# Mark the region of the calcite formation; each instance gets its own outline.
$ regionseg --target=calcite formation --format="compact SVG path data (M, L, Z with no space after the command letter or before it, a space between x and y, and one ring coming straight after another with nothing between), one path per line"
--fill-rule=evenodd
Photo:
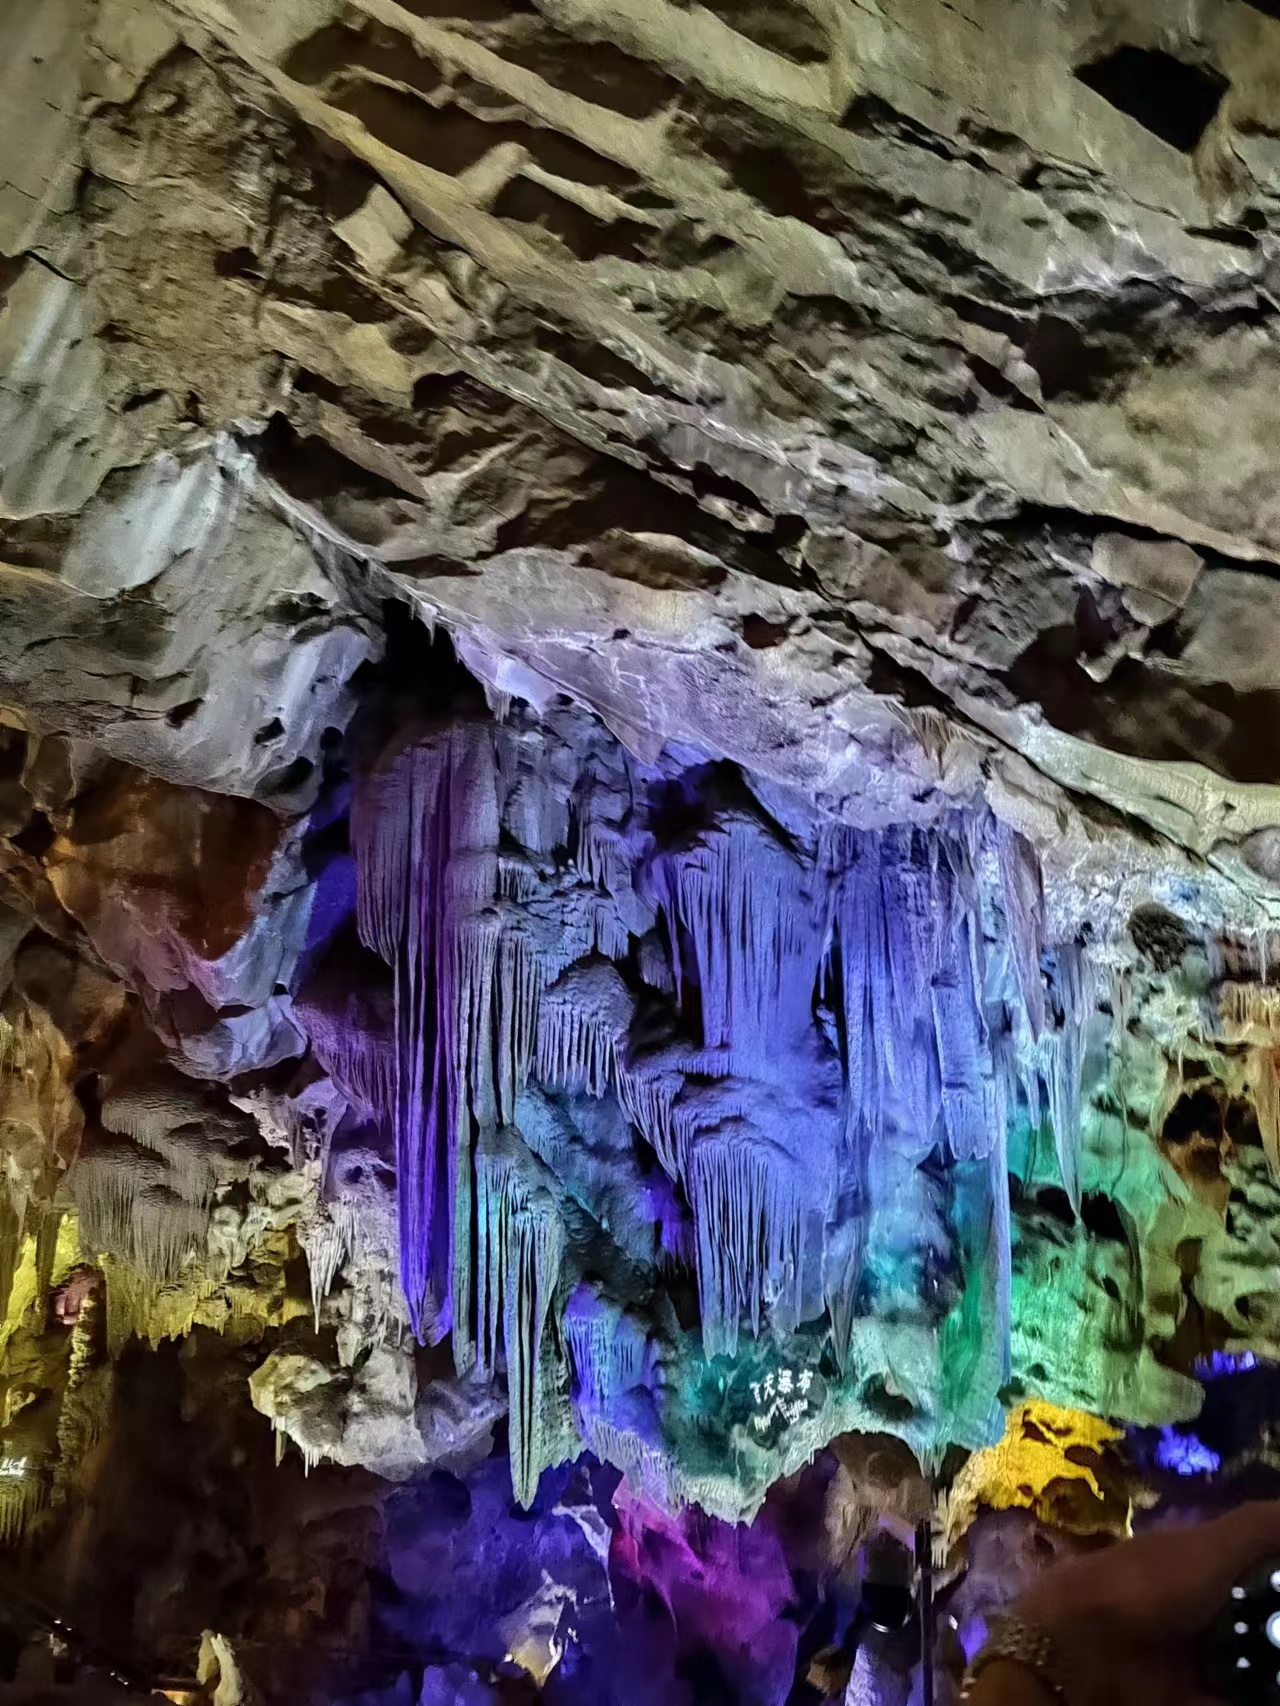
M1123 1532L1167 1486L1274 1468L1267 1427L1227 1429L1219 1391L1280 1359L1280 822L1276 208L1280 154L1280 13L1270 0L970 0L6 0L0 40L0 1526L98 1654L219 1681L220 1698L487 1701L526 1684L574 1701L786 1700L841 1629L876 1517L931 1524L939 1581L967 1617L1035 1552L1033 1523ZM166 1485L180 1510L162 1544L145 1520ZM867 1652L887 1700L910 1656ZM115 1545L130 1584L94 1593Z

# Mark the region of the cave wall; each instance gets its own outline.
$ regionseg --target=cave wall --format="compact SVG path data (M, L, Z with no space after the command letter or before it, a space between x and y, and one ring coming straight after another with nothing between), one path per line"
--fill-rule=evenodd
M1216 5L824 0L9 0L0 43L0 1539L51 1560L104 1558L123 1518L95 1489L129 1476L140 1392L169 1420L235 1389L219 1464L284 1455L277 1504L257 1476L211 1546L222 1557L269 1547L310 1468L363 1512L359 1558L396 1570L394 1497L497 1510L505 1480L573 1591L497 1594L470 1657L569 1682L567 1603L583 1604L598 1681L630 1591L674 1699L710 1652L727 1696L811 1655L758 1647L756 1631L808 1599L770 1539L770 1488L837 1473L849 1437L897 1439L957 1502L942 1526L955 1548L1060 1410L1019 1503L1054 1523L1082 1497L1063 1441L1133 1454L1139 1482L1271 1449L1194 1433L1215 1370L1277 1356L1280 1009L1273 987L1280 874L1275 708L1274 212L1280 24L1261 0ZM262 1644L234 1572L200 1604L149 1605L175 1567L121 1532L140 1588L114 1619L174 1662L206 1622ZM296 1653L326 1620L340 1566L325 1541L311 1587L271 1554L279 1645ZM467 1656L446 1608L405 1641L407 1674ZM1139 1494L1090 1460L1087 1494L1121 1528ZM483 1519L458 1514L456 1554L483 1576ZM761 1585L740 1625L726 1611L758 1548ZM66 1577L91 1622L93 1568Z

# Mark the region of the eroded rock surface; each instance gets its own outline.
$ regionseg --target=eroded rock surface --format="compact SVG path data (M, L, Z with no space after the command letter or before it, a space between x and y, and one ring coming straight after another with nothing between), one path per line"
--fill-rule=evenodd
M976 1518L971 1609L1032 1547L1031 1518L975 1516L1010 1503L1077 1530L1124 1528L1153 1480L1272 1462L1271 1436L1217 1445L1213 1375L1280 1358L1280 1004L1274 986L1280 881L1276 194L1280 157L1280 21L1270 3L797 0L9 0L0 37L0 1540L29 1543L100 1645L118 1630L158 1665L218 1653L223 1674L288 1698L492 1700L536 1684L574 1700L784 1699L824 1644L817 1604L848 1589L875 1513L936 1518L946 1586ZM228 1509L177 1522L166 1550L134 1518L166 1479L183 1511L225 1483ZM93 1596L113 1535L137 1558L136 1587ZM404 1561L421 1553L476 1587L474 1614ZM868 1655L888 1697L907 1686L898 1656ZM656 1658L632 1684L616 1657L632 1639ZM524 1505L545 1568L519 1563ZM130 1429L154 1426L166 1442L150 1465ZM315 1557L285 1556L295 1518Z

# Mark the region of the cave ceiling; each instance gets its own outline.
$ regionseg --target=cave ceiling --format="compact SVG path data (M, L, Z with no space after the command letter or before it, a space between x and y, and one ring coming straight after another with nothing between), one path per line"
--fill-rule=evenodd
M191 1404L221 1384L286 1455L411 1487L445 1466L486 1510L500 1439L520 1504L584 1451L627 1478L612 1545L693 1505L729 1525L816 1456L865 1492L869 1470L830 1457L856 1435L895 1435L934 1479L974 1451L951 1512L1061 1497L1035 1415L1066 1413L1065 1441L1190 1427L1211 1365L1280 1356L1280 943L1280 13L1262 0L688 0L7 0L0 14L0 983L0 1536L53 1535L111 1439L130 1345L182 1345ZM1002 1450L1033 1464L1034 1497L1001 1501Z

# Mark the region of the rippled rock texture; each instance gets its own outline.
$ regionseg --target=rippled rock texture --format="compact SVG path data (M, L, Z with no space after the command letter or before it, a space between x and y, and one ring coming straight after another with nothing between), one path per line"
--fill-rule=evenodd
M0 31L0 1529L69 1594L92 1635L188 1668L205 1628L204 1670L290 1697L479 1701L538 1684L560 1699L777 1699L842 1627L871 1516L934 1517L942 1570L960 1570L976 1512L1021 1504L974 1543L974 1604L1040 1521L1083 1532L1122 1527L1160 1479L1271 1462L1270 1438L1196 1434L1207 1375L1280 1357L1280 942L1277 222L1280 20L1272 3L970 0L7 0ZM420 1560L437 1556L475 1604L470 1630ZM167 1487L180 1514L164 1547L140 1518ZM106 1599L93 1586L114 1544L131 1565ZM301 1561L279 1539L291 1523L316 1537ZM632 1685L616 1654L655 1655Z

